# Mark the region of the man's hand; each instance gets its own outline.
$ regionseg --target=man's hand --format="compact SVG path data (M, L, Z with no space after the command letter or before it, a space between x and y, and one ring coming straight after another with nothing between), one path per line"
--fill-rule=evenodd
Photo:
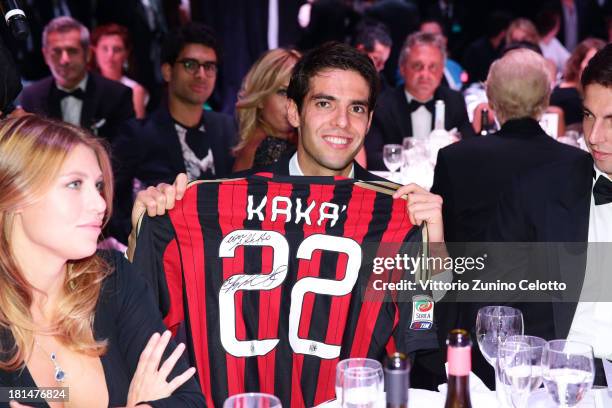
M442 215L442 205L443 201L441 197L428 191L416 184L412 183L399 188L394 194L392 198L399 198L405 195L407 196L407 209L410 221L415 225L421 226L423 221L427 222L427 229L429 242L444 242L444 235Z
M139 220L145 211L150 216L163 215L168 210L174 208L175 202L182 199L187 187L187 175L181 172L176 178L173 184L162 183L154 187L149 187L145 190L140 191L137 195L132 212L132 233L137 229Z

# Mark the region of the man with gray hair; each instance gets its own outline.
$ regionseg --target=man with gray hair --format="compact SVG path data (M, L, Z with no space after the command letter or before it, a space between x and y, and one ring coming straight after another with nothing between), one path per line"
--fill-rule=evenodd
M558 142L546 134L538 122L548 103L551 90L545 59L535 52L527 49L516 49L509 52L491 65L486 82L487 97L501 125L501 129L493 135L460 141L439 151L434 176L434 182L431 191L443 197L443 209L444 233L446 241L459 243L487 241L487 228L494 216L500 194L510 185L513 177L546 164L560 162L573 162L586 154L578 149ZM466 303L450 304L446 307L439 308L438 312L448 316L440 322L448 323L450 327L439 326L440 333L459 324L475 324L478 305ZM489 366L480 354L476 352L472 368L489 386L495 383ZM466 256L462 253L463 246L451 245L448 252L453 256ZM527 324L541 317L535 310L530 316L524 315Z
M62 16L51 20L44 29L42 39L42 53L52 75L36 82L25 88L20 97L20 104L26 111L62 120L82 127L110 140L115 136L117 127L124 121L134 116L131 89L115 81L109 80L95 73L88 73L87 66L91 57L89 31L84 25L70 17Z
M401 50L399 62L400 73L404 80L403 88L390 89L382 95L375 111L370 131L365 141L368 169L384 169L382 158L383 145L393 143L401 144L404 136L427 137L433 128L434 103L437 99L445 102L445 128L449 130L455 128L462 134L463 138L474 136L474 132L468 118L464 100L460 93L441 85L444 69L446 54L444 39L436 34L417 32L407 38Z

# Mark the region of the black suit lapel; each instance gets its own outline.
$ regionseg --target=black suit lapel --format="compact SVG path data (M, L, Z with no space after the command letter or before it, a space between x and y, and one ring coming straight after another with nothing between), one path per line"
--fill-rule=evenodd
M96 89L96 79L93 74L89 74L83 100L80 121L81 127L86 129L91 130L93 125L96 124L96 120L104 119L102 118L95 118L96 107L98 102L95 91Z
M167 148L167 158L172 165L173 169L177 174L181 172L186 172L186 168L178 135L174 125L174 121L167 108L165 106L158 109L154 114L155 116L154 121L156 129L159 135L159 140L163 141L163 145Z
M46 103L47 107L46 107L49 117L56 118L62 121L63 117L61 107L61 101L59 93L54 80L49 81L49 86L46 98L47 98Z
M401 144L404 137L413 136L413 132L412 127L410 110L404 89L405 88L396 88L392 91L394 92L395 100L396 101L393 105L392 109L395 109L396 114L394 115L397 119L400 132L400 140L386 143L397 143Z

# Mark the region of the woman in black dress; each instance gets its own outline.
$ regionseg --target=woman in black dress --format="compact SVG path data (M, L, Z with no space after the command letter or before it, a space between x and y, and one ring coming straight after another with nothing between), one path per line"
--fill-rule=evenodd
M236 105L239 125L240 142L234 151L236 158L233 171L238 171L270 164L278 160L283 154L295 151L297 142L295 129L290 125L287 119L287 101L286 92L290 77L292 68L301 56L296 50L276 49L267 52L253 65L245 77L239 99Z
M605 41L595 38L588 38L578 44L567 61L562 82L553 90L550 100L550 105L559 107L564 111L565 126L576 125L580 127L583 116L582 97L582 92L580 84L580 76L591 58L601 49L605 46Z
M109 217L112 200L112 178L110 161L103 145L83 130L74 126L33 116L27 116L0 123L0 294L0 386L16 391L24 387L66 387L69 391L69 405L75 407L143 406L156 407L204 407L204 398L193 376L195 369L189 368L181 355L185 347L171 343L149 289L137 273L130 271L123 256L115 253L99 254L96 250L102 228ZM64 402L43 402L24 402L25 406L64 407ZM11 401L11 407L24 406ZM19 393L8 396L15 399Z

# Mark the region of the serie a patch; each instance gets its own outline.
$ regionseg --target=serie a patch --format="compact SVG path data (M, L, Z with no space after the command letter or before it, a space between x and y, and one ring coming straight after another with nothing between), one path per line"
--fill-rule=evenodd
M431 297L424 295L415 295L413 298L413 304L412 317L410 329L415 330L427 330L433 327L434 306L434 302Z

